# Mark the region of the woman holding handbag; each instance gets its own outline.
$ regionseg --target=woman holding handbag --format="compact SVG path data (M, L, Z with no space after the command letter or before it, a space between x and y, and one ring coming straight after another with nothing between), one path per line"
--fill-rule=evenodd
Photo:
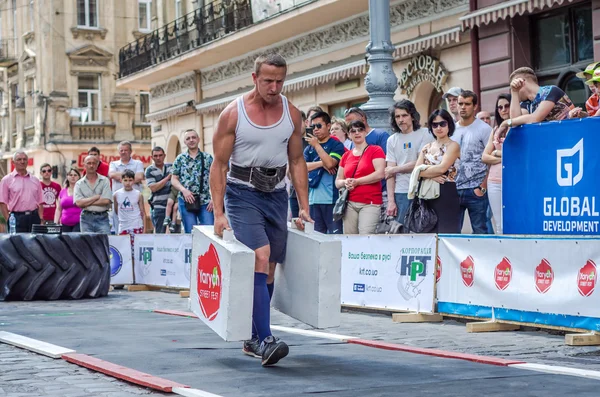
M455 129L455 124L450 113L443 109L438 109L431 114L428 120L428 129L436 140L425 145L421 151L415 167L425 164L431 166L419 173L421 178L433 179L440 184L440 194L437 199L427 200L428 207L434 210L437 216L437 224L432 233L460 233L460 207L458 194L455 181L457 173L457 162L460 156L460 145L450 139Z
M349 135L354 144L354 148L344 154L340 162L337 177L335 183L338 189L347 190L347 195L341 192L340 197L347 197L348 202L343 217L344 234L373 234L380 218L380 209L383 202L381 185L381 181L384 177L385 163L385 155L381 147L367 144L365 140L366 134L366 126L362 121L356 120L349 124Z

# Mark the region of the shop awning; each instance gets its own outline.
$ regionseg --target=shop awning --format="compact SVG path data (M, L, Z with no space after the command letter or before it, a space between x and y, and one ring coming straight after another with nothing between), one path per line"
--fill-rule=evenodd
M420 52L424 50L453 42L459 42L461 29L459 26L454 28L445 30L427 35L421 36L415 39L395 45L394 58L403 58Z
M313 86L343 80L355 76L361 76L365 74L367 70L366 60L362 59L359 61L355 61L347 64L343 64L295 77L292 75L290 79L285 81L283 89L283 93L301 90ZM195 108L201 114L220 111L224 109L228 103L234 100L246 90L233 95L226 96L216 99L210 100L197 104Z
M190 112L194 111L194 107L195 101L188 101L188 102L173 106L162 110L147 114L146 119L151 122L161 120L181 114Z
M551 7L555 4L562 4L566 2L571 2L574 0L512 0L474 11L460 18L463 30L495 22L501 19L511 18L517 15L522 15L526 12L532 13L535 10L540 10Z

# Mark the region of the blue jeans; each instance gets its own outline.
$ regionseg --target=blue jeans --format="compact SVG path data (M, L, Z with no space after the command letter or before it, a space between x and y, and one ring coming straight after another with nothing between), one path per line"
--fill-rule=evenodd
M460 210L459 214L460 218L460 230L462 230L464 219L465 211L468 210L469 216L474 234L488 234L487 221L488 223L487 212L489 204L487 193L480 197L476 195L473 188L468 188L466 189L459 189L458 192L460 204Z
M166 209L162 208L156 208L151 210L151 216L155 234L164 234L166 229L164 225L164 222Z
M407 193L394 193L394 197L397 208L397 214L396 221L404 225L404 219L407 212L413 200L408 199Z
M336 221L333 220L333 210L334 204L314 204L310 206L310 215L314 222L314 230L321 233L326 234L342 234L343 225L342 220Z
M82 211L80 217L80 229L82 233L95 233L110 234L110 225L108 217L108 212L100 212L102 213L94 212Z
M198 225L214 225L214 216L213 212L207 211L207 204L202 205L200 211L196 212L187 212L185 205L185 201L182 197L178 198L179 209L184 228L185 233L191 233L193 226Z

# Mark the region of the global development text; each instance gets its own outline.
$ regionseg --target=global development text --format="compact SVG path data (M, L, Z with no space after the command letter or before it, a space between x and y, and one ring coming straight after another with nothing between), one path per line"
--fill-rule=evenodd
M549 217L599 217L600 213L596 209L596 197L544 197L543 202L543 208L544 216ZM600 227L600 221L590 220L543 220L543 232L598 232Z

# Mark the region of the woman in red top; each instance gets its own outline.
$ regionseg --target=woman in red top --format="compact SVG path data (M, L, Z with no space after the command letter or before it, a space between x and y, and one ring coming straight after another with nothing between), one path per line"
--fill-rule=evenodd
M349 134L354 144L354 148L344 154L340 162L335 184L338 189L345 187L349 190L349 196L347 208L343 218L344 234L373 234L380 218L380 208L382 204L382 194L381 181L384 177L385 161L385 155L381 147L374 145L368 145L365 140L366 134L366 126L362 121L356 120L349 124Z

